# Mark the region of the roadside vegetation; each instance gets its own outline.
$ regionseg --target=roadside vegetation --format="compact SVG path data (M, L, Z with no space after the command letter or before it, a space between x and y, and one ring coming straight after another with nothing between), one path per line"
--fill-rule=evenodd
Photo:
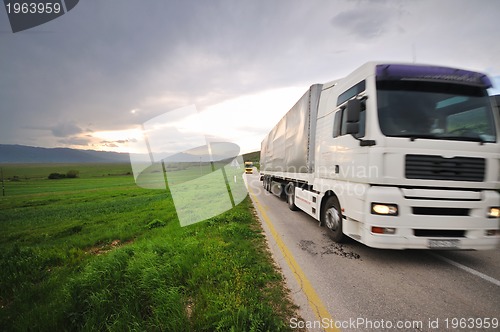
M244 155L243 157L245 161L251 161L256 168L260 170L260 151L255 151L257 152L252 152Z
M199 331L288 331L289 321L296 309L288 299L281 276L276 270L266 249L265 238L255 218L248 198L230 211L204 222L180 228L168 190L146 190L135 186L129 165L49 165L3 165L6 197L0 196L0 325L1 331L22 330L71 330L100 331L104 330ZM54 173L64 174L78 168L78 178L49 180L46 175Z

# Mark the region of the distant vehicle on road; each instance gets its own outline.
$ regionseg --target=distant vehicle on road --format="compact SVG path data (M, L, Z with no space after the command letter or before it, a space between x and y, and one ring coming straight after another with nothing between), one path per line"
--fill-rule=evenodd
M245 174L253 174L253 162L249 161L246 161L245 164Z
M286 198L290 210L300 209L327 226L334 241L340 242L347 236L371 247L401 249L409 248L452 249L495 249L500 241L500 119L486 90L492 86L490 79L484 74L455 68L410 64L367 63L344 78L327 83L313 85L279 122L264 139L261 146L261 179L266 190Z

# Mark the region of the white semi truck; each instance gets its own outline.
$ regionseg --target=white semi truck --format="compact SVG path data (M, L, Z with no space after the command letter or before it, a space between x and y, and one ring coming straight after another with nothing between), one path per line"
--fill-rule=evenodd
M487 76L477 72L445 67L409 64L367 63L344 78L324 84L314 84L263 140L261 147L261 179L266 190L285 198L291 210L301 209L327 227L333 240L340 243L347 236L371 247L399 249L413 248L448 249L497 249L500 239L500 121L498 112L494 111L494 98L489 98L487 90L493 85Z

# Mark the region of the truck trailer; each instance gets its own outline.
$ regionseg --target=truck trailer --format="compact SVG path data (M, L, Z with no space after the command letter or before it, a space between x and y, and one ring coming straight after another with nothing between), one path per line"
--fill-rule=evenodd
M369 62L343 78L323 84L313 84L309 89L266 136L261 145L261 179L266 190L284 198L291 210L302 210L326 226L333 241L342 242L347 236L370 247L396 249L423 249L480 250L497 248L500 240L500 119L487 90L493 86L485 74L467 70L439 66Z

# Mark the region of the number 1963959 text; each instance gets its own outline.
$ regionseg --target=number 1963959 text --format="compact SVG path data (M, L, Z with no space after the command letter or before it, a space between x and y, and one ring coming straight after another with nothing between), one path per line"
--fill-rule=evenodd
M45 3L41 2L34 3L25 2L21 3L15 2L13 3L8 3L5 5L7 10L8 15L9 14L59 14L62 9L60 3L53 3L49 2Z

